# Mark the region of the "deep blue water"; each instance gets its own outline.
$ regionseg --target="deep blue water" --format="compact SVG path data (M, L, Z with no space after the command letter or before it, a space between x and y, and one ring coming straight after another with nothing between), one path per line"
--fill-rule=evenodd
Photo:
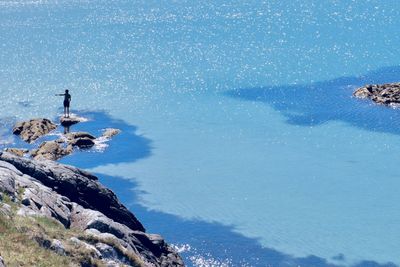
M87 130L97 135L106 127L122 128L123 132L112 140L103 153L100 145L96 151L75 154L62 160L97 173L105 184L110 186L139 217L151 232L158 232L180 248L189 266L330 266L370 266L399 265L400 236L398 152L400 145L398 110L376 105L352 97L353 90L364 84L399 81L400 22L399 17L400 2L382 0L350 1L155 1L49 0L39 1L16 0L0 2L0 69L1 115L0 140L2 145L23 145L11 136L9 129L15 121L35 117L58 118L62 99L53 96L67 88L71 91L73 112L90 120L73 128Z

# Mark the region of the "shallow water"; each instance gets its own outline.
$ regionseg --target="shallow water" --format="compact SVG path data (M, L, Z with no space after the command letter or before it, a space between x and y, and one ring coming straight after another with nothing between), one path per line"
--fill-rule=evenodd
M183 253L189 265L310 266L326 266L330 264L372 266L389 262L399 265L399 236L398 151L400 147L399 111L351 98L352 91L362 84L398 81L400 72L398 65L400 43L398 13L400 3L389 1L233 1L226 3L218 1L24 1L0 1L0 82L2 117L1 143L16 142L5 129L16 120L38 116L56 117L62 100L52 95L70 88L74 112L94 117L92 121L78 126L96 132L110 124L123 128L124 134L112 141L106 153L77 154L64 160L98 173L142 219L151 231L163 233L169 241L189 250Z

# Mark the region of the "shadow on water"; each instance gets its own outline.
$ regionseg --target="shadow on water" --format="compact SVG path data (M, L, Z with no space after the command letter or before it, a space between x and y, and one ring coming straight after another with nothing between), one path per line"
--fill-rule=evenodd
M128 180L118 177L106 176L102 174L98 174L100 180L104 185L117 191L119 197L138 218L145 226L148 232L152 232L161 233L168 242L178 245L186 244L190 244L191 249L181 253L185 260L188 266L194 265L194 261L201 261L195 266L264 266L291 267L295 266L314 267L331 267L344 266L339 263L345 260L345 255L340 254L333 258L338 265L330 263L325 259L312 255L302 258L294 257L269 248L262 247L257 239L247 238L233 231L233 227L223 225L216 223L209 223L196 220L185 220L173 215L163 213L149 210L139 204L137 196L145 192L137 192L137 184L132 180ZM395 267L396 265L392 263L380 264L373 261L362 261L352 267ZM207 265L200 265L203 261L207 261Z
M99 178L102 183L116 192L121 201L140 219L149 232L161 233L167 241L177 245L189 244L190 248L181 253L188 266L265 266L290 267L294 266L317 267L328 267L345 266L346 256L340 254L329 260L312 255L305 257L295 257L270 248L262 247L257 239L248 238L234 231L234 227L197 220L185 220L177 216L150 210L139 204L138 196L147 193L138 191L138 187L134 180L128 180L118 177L114 177L98 174ZM306 125L315 125L331 120L341 119L340 111L332 112L328 107L336 106L335 101L341 100L346 109L350 110L348 101L356 101L348 98L347 89L340 89L341 93L330 92L323 98L322 88L333 90L350 84L355 85L366 82L366 80L346 78L328 82L306 87L261 88L253 90L240 90L229 92L230 95L250 100L258 100L272 104L276 108L286 113L290 123ZM97 136L101 135L103 129L109 127L122 129L122 133L116 136L110 141L105 153L90 152L84 153L77 152L68 157L63 158L61 162L74 165L83 168L90 168L111 163L131 162L151 156L151 140L137 134L137 128L117 119L110 117L106 112L79 112L79 115L89 119L89 121L72 126L70 131L87 131ZM365 260L352 267L396 267L393 263L382 264ZM300 97L303 101L285 102L283 97ZM316 107L305 105L306 101L313 101L312 104L321 104ZM316 90L317 95L300 91L305 90ZM304 114L295 116L291 115L293 111ZM385 112L392 112L392 109L381 109ZM319 112L326 112L323 117ZM360 105L368 105L360 101ZM288 92L281 92L287 88ZM338 264L331 264L332 260Z
M374 84L394 82L400 82L400 66L389 67L370 72L363 76L359 77L344 77L322 82L317 82L306 85L294 85L267 87L250 88L231 90L224 93L225 95L239 99L251 101L257 101L265 103L282 113L290 124L305 126L316 126L331 121L342 121L350 124L350 125L372 131L400 134L400 112L397 110L373 104L368 100L360 100L352 97L353 91L358 87L369 83Z
M116 163L130 162L134 162L139 159L149 157L151 154L151 141L143 136L137 134L137 127L128 124L122 120L116 119L108 115L107 113L98 111L89 111L87 112L78 112L79 116L86 118L89 121L85 122L79 123L70 127L70 131L83 131L88 132L96 136L100 136L105 128L116 128L121 130L121 133L113 137L111 141L106 143L105 153L99 153L94 150L83 151L86 153L73 152L74 153L62 159L60 162L66 163L83 168L92 168L100 165Z

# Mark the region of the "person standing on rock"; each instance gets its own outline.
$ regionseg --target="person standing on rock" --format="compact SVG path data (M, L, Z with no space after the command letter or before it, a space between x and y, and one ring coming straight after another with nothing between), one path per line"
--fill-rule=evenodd
M64 108L64 117L70 117L69 108L70 108L71 96L69 93L69 90L65 90L65 93L63 94L56 94L56 96L64 96L64 100L63 104Z

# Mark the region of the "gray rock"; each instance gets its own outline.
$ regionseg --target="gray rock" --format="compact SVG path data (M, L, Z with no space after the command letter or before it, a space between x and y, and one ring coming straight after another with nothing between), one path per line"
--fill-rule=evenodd
M56 129L57 126L49 120L47 119L41 118L37 118L39 119L32 119L28 121L20 122L15 125L13 129L13 134L18 135L25 141L29 143L31 143L40 137L47 134L53 130Z
M60 240L54 239L53 239L50 246L50 249L57 253L57 254L62 255L66 255L66 251L64 246Z
M15 184L15 177L21 172L14 172L14 166L5 162L0 162L0 192L6 193L7 194L11 196L15 195L16 191Z
M31 155L34 159L39 160L57 160L66 155L70 154L71 152L70 150L66 149L63 148L58 142L54 141L46 141L41 144L38 148L38 149L32 151Z
M6 266L2 257L1 255L0 257L0 267L6 267Z
M116 260L120 261L119 260L119 254L114 248L107 244L101 243L96 243L95 246L95 248L99 251L102 256L103 259Z
M12 213L12 211L11 206L5 203L0 203L0 216L7 217L5 218L10 218L10 217Z
M71 213L72 203L71 203L63 197L58 194L51 189L34 181L30 181L30 184L25 184L26 188L23 194L23 204L28 207L34 212L38 215L42 215L48 217L54 218L64 226L64 227L69 228L71 223Z
M106 129L105 129L102 135L102 137L104 137L108 139L109 139L118 134L122 131L121 130L112 128L108 128Z
M41 216L38 213L29 208L25 206L21 206L18 210L16 214L19 216L24 217Z
M113 235L117 237L118 238L124 238L131 230L127 227L124 225L115 222L108 218L104 216L100 216L96 218L91 220L87 223L86 229L95 229L102 233L108 233Z
M90 251L94 258L98 258L98 259L102 257L101 253L97 250L95 246L92 245L82 241L79 239L75 237L71 237L73 238L70 238L70 242L76 246L81 247L82 247L86 250Z

